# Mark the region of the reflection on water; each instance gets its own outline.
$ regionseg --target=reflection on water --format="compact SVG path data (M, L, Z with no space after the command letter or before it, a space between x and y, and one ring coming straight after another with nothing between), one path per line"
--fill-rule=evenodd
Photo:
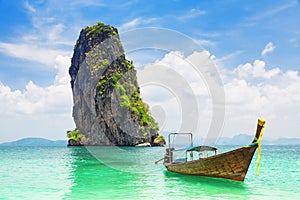
M162 165L155 165L154 162L163 155L160 152L165 150L162 148L152 148L140 147L142 148L126 147L119 148L111 147L71 147L70 150L72 157L72 168L70 178L72 178L73 182L70 192L65 195L66 198L78 199L87 198L123 198L129 197L134 198L148 197L153 195L153 188L156 188L159 183L158 177L162 172Z
M104 164L100 161L95 158L87 148L83 147L73 147L69 148L72 153L72 175L69 177L73 179L73 183L71 188L71 192L65 195L66 198L77 199L85 199L120 198L124 197L124 193L130 196L135 196L136 191L137 189L134 184L136 177L131 174L116 170ZM94 150L97 150L97 153L107 153L107 147L95 147Z
M239 195L243 195L242 199L247 198L247 189L244 183L221 179L183 175L166 171L162 164L156 165L153 163L162 156L163 148L143 148L123 147L122 150L111 147L71 147L70 150L72 158L72 165L71 176L73 183L69 193L65 194L65 198L77 199L112 198L128 198L132 199L151 198L171 198L189 199L201 196L203 197L208 196L213 197Z
M168 171L164 171L165 179L167 187L172 187L172 185L181 185L177 188L184 194L181 195L185 196L186 195L191 197L195 195L214 197L221 197L232 196L232 197L237 195L243 198L240 199L247 199L247 188L245 184L246 183L229 180L217 178L214 178L198 176L184 175Z

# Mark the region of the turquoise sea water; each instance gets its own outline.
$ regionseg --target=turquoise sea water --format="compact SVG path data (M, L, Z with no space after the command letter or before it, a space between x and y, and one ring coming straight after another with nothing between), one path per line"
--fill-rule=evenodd
M87 148L83 147L0 147L0 199L272 199L300 199L300 146L262 146L261 175L257 177L255 173L256 157L254 157L245 180L243 183L222 179L181 175L167 171L162 164L155 165L154 162L162 157L164 153L164 148L158 147L149 148L145 147L91 147ZM235 148L231 146L221 146L219 150L224 151Z

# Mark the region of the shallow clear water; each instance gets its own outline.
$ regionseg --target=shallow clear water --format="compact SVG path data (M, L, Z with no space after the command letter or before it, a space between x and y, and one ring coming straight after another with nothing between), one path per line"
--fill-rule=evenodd
M222 179L182 175L166 171L162 164L155 165L154 162L162 157L164 153L164 148L156 147L149 148L145 147L138 148L134 147L74 147L70 148L64 147L0 147L0 199L176 199L283 199L299 199L300 195L300 146L262 146L261 175L257 177L255 173L256 157L254 157L245 180L243 183ZM231 146L220 146L219 150L224 151L235 148Z

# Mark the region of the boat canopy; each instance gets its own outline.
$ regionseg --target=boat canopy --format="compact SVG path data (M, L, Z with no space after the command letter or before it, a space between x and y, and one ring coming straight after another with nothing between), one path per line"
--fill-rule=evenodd
M217 151L217 148L209 146L189 146L189 147L173 150L176 151L195 151L199 152L208 151Z

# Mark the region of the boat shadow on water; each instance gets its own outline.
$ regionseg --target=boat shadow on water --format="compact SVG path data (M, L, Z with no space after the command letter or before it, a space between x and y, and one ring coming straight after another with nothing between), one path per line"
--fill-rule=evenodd
M225 189L225 188L229 189L233 189L246 190L247 188L246 184L243 182L239 182L232 180L220 178L216 178L203 176L199 176L187 175L176 173L165 170L164 173L164 174L167 179L171 179L173 181L178 181L182 183L186 183L188 185L193 185L212 186L216 188Z
M213 199L249 199L249 188L245 182L239 182L227 179L219 178L215 178L203 176L199 176L187 175L171 172L164 170L166 189L167 190L172 192L167 194L168 196L174 192L176 197L178 195L187 199L191 199L197 197L210 197Z

